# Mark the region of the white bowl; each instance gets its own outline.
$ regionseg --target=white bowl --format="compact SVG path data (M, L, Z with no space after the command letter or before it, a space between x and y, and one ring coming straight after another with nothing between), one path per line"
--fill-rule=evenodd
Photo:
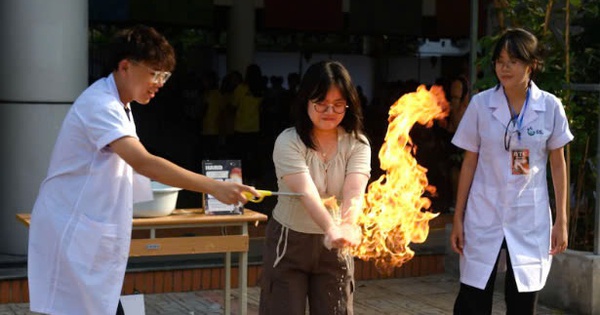
M153 193L153 200L136 203L133 206L133 217L157 217L170 215L175 210L178 193L181 189L163 184L159 182L152 181L151 185Z

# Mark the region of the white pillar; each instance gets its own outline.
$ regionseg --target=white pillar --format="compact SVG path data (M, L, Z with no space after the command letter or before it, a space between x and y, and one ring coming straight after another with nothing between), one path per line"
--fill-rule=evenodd
M31 211L41 183L46 175L50 155L63 119L70 105L88 84L88 0L1 0L0 5L0 64L0 120L2 153L0 157L1 172L0 181L0 253L21 255L27 252L27 229L16 221L15 214Z
M231 3L229 18L229 26L227 36L227 72L236 71L240 71L244 76L246 67L250 64L254 62L255 20L255 1L245 0L236 0Z

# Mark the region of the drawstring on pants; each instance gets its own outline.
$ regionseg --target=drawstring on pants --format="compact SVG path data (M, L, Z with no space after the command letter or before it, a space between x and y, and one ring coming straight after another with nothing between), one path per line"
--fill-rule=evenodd
M282 225L282 229L280 235L276 249L276 253L277 255L273 265L275 268L284 256L286 252L287 248L288 235L289 229L288 227ZM284 244L282 252L280 254L280 246L282 241L284 241Z

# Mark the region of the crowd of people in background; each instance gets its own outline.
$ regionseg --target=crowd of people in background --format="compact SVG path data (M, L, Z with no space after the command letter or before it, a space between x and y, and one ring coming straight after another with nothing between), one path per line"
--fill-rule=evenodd
M155 100L172 107L169 111L181 108L183 122L186 133L195 135L186 139L194 149L187 153L194 162L190 167L200 170L201 161L209 159L238 159L242 161L244 183L263 189L276 189L276 179L271 157L276 137L291 124L290 105L296 94L301 77L297 72L288 73L287 77L264 74L257 64L248 65L244 74L236 71L228 73L220 81L215 71L184 75L184 83L167 86L165 90L179 86L182 91L166 91ZM436 212L452 211L462 153L450 141L469 100L469 84L463 76L439 79L435 84L443 86L448 100L451 104L451 111L445 120L435 122L431 129L416 125L410 133L417 148L416 158L419 164L427 168L429 183L437 188L437 193L429 196L433 203L431 209ZM368 99L359 84L357 90L364 115L365 130L372 145L372 181L384 173L379 167L378 152L384 140L387 129L388 111L391 105L404 94L416 91L420 83L414 80L379 83L374 87L372 100ZM273 204L248 205L268 214ZM197 196L193 196L187 203L183 199L183 206L193 206ZM144 123L138 126L144 142ZM144 115L142 109L134 113ZM165 156L178 153L164 152ZM159 119L164 119L163 115L158 114ZM177 156L171 156L174 160L178 160Z

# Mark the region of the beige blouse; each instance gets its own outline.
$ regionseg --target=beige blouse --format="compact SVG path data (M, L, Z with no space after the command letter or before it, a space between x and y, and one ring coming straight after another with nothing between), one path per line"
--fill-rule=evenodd
M286 175L308 172L323 199L334 195L338 201L342 200L343 187L346 175L353 173L360 173L370 177L371 150L365 135L360 135L364 142L359 141L341 128L338 128L338 142L337 151L333 158L326 162L321 159L316 151L306 147L296 132L295 128L288 128L279 135L275 143L273 157L278 183L279 191L286 192L290 191L281 178ZM300 198L280 197L273 211L273 218L286 227L298 232L317 234L324 234L322 230L312 219L304 208Z

